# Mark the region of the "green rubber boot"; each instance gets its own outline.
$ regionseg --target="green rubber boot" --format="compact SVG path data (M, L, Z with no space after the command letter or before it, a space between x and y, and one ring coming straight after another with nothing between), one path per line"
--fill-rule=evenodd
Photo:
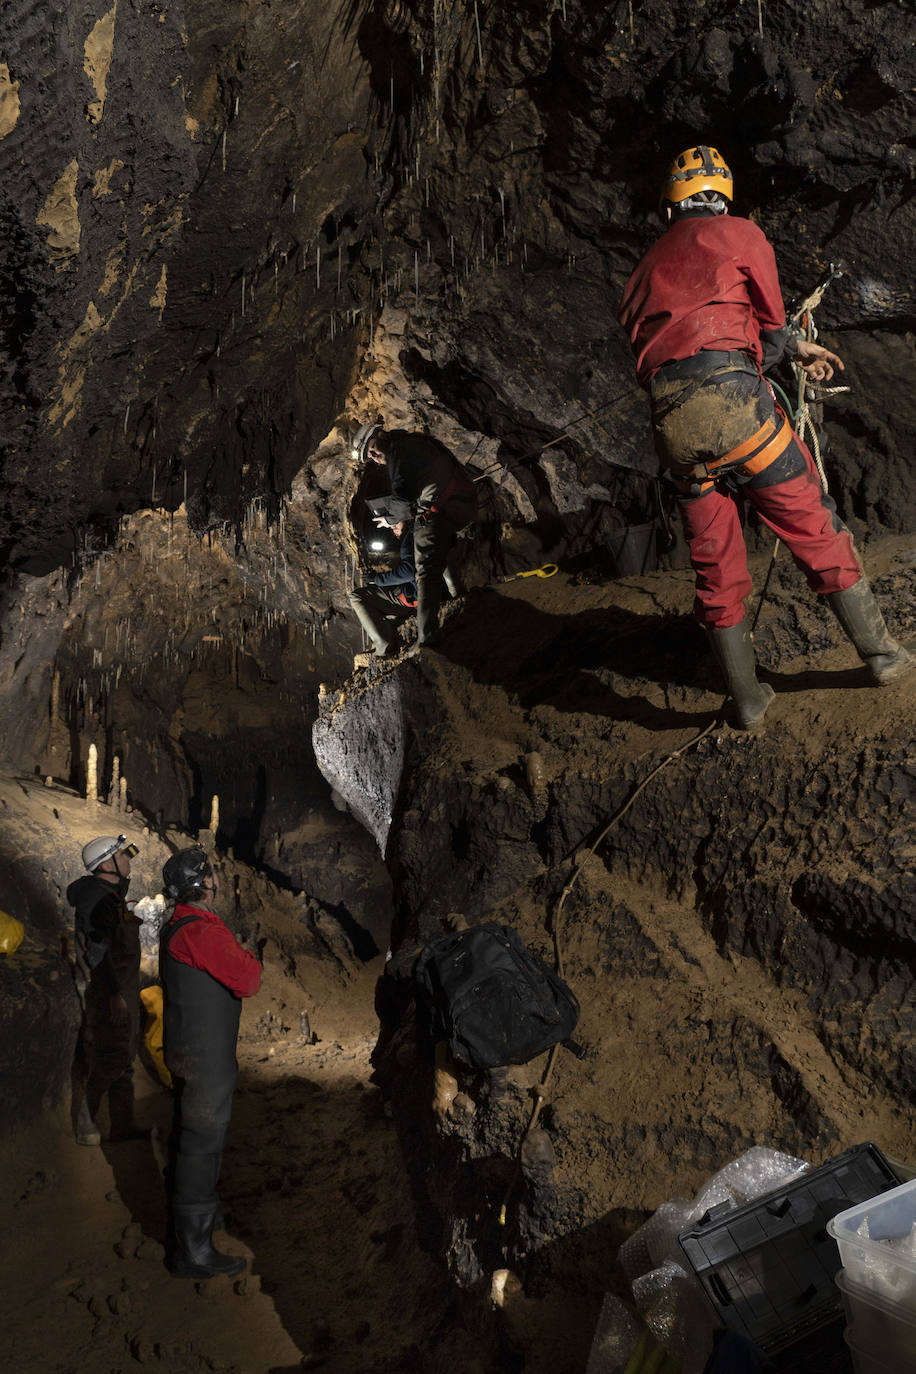
M866 577L847 589L828 594L826 598L841 627L866 665L874 683L881 685L891 682L913 668L916 659L890 635Z
M773 688L757 680L755 658L747 621L746 618L736 625L720 629L707 629L712 650L724 677L727 690L735 705L735 724L742 729L752 729L759 725L774 697Z

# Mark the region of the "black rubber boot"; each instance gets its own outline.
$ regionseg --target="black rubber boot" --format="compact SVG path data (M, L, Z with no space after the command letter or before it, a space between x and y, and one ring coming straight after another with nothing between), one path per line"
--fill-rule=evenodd
M742 729L752 729L759 725L774 697L773 688L757 680L754 653L746 618L736 625L722 629L707 629L710 645L724 677L727 690L735 705L735 724Z
M172 1212L170 1230L170 1243L167 1266L173 1276L196 1279L204 1279L222 1275L233 1276L245 1271L247 1261L243 1256L228 1256L213 1247L211 1237L214 1226L214 1211L185 1211L175 1207Z
M850 588L826 595L826 599L843 630L866 665L873 681L879 685L889 683L912 668L916 662L911 654L890 635L867 580L864 576Z

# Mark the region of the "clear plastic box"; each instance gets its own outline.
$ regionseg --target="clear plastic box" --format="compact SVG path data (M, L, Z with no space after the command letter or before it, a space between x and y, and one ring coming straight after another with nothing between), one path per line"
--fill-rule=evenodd
M907 1311L901 1304L886 1300L873 1290L867 1289L850 1280L846 1271L842 1269L836 1277L850 1329L855 1332L855 1339L858 1347L883 1360L895 1369L916 1370L916 1310Z
M889 1361L880 1355L872 1352L861 1340L856 1327L848 1327L845 1333L845 1340L849 1348L855 1374L916 1374L916 1364L897 1360Z
M847 1279L887 1300L901 1304L909 1313L916 1310L916 1178L839 1213L827 1223L827 1231L836 1240Z

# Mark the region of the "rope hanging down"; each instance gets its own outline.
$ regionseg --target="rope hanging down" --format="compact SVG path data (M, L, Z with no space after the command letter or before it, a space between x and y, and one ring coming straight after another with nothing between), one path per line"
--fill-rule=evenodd
M714 718L702 731L663 758L632 791L627 799L609 819L589 849L579 861L559 897L551 925L551 933L553 938L556 971L560 977L564 977L561 918L566 901L584 868L613 827L622 819L648 784L663 768L700 742L722 722L727 698L725 698ZM560 1046L555 1044L549 1051L548 1061L539 1084L531 1091L534 1099L532 1110L518 1147L516 1166L500 1207L499 1224L505 1226L508 1206L521 1174L521 1156L524 1145L536 1123L546 1099L546 1093Z

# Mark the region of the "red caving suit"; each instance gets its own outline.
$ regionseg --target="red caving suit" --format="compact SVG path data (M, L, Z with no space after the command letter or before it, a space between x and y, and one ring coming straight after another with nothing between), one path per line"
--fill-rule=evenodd
M821 595L849 588L863 576L849 534L823 488L807 446L791 429L762 373L765 350L777 362L786 344L785 313L773 250L762 231L750 221L732 216L685 212L643 256L624 288L619 319L631 340L640 384L650 393L656 450L676 487L696 582L695 613L707 628L727 628L744 619L744 598L752 591L742 530L744 500L748 501L789 550L812 590Z

